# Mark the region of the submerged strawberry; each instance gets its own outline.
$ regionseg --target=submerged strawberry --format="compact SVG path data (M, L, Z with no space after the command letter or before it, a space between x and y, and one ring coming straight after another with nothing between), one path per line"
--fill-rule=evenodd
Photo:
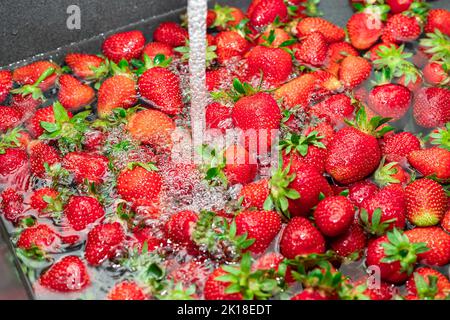
M105 39L102 45L102 51L105 56L116 63L119 63L123 59L129 61L134 58L136 59L140 57L145 44L145 37L141 31L126 31L128 32L123 32L112 35Z
M115 249L123 242L125 235L121 225L117 222L113 223L107 223L98 225L88 233L88 235L85 250L85 257L87 261L90 265L97 266L99 265L106 259L114 257L115 253Z
M44 273L43 273L39 279L39 283L44 287L51 290L59 292L74 292L79 291L87 287L91 283L90 278L85 265L77 256L66 256L54 264Z
M91 224L102 218L105 214L104 210L101 204L95 198L86 196L72 196L68 201L64 209L64 214L67 219L69 224L74 230L79 231L83 230Z

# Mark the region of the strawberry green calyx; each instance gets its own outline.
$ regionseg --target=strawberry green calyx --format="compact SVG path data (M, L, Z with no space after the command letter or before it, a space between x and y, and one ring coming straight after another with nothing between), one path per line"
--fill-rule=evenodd
M226 187L228 183L228 180L224 172L224 169L226 165L226 161L223 150L220 152L212 148L207 145L202 145L199 152L202 157L203 163L203 170L205 173L205 180L212 184L212 185L221 184Z
M431 144L450 151L450 122L445 124L445 128L436 129L438 130L434 132L433 132L429 135L430 141Z
M425 243L411 243L406 235L398 230L399 229L394 228L393 230L387 233L388 242L382 244L384 251L385 256L380 262L386 263L390 263L398 261L401 267L401 272L406 272L409 276L413 271L415 265L417 261L417 255L421 253L427 252L429 249Z
M294 133L288 133L286 139L280 141L280 146L283 151L287 154L289 154L294 151L298 152L303 157L307 155L309 146L311 145L319 148L326 149L325 145L320 141L323 137L319 135L318 131L313 131L306 136L300 136Z
M160 300L194 300L194 296L196 292L196 286L194 285L188 286L190 287L185 288L181 282L177 283L170 282L167 288L165 288L163 293L155 295Z
M153 171L159 171L158 167L155 164L151 162L143 163L145 162L131 162L127 164L127 168L130 170L132 170L137 167L141 167L150 172Z
M91 127L97 129L106 129L119 126L128 123L128 118L138 111L147 109L141 106L142 105L138 105L131 108L126 109L122 108L117 108L113 109L111 114L110 114L105 118L97 119L92 123Z
M222 100L227 101L236 102L240 99L245 96L250 96L262 91L261 89L262 81L262 77L259 85L256 89L250 84L246 82L242 82L236 78L233 80L233 84L232 88L228 91L221 91L211 92L211 97L215 100Z
M423 276L422 277L418 272L414 273L414 281L416 288L418 298L422 300L433 300L435 299L437 294L438 294L438 289L437 282L438 284L438 279L436 276L432 275L428 275L428 283Z
M44 101L45 99L42 91L39 87L40 84L45 80L56 72L56 68L49 68L43 72L40 76L35 83L31 84L25 85L23 87L11 90L11 93L16 94L20 94L25 97L31 94L33 99L36 100L40 100Z
M44 262L45 261L49 258L45 251L35 245L34 244L31 248L27 249L18 248L16 249L16 253L20 260L24 261L25 264L27 260L31 260L40 262Z
M303 13L310 17L316 17L323 16L324 13L320 10L319 9L318 7L320 3L320 0L307 0L306 2L302 3L302 6L306 7L305 8L303 11Z
M240 23L235 26L231 27L230 30L231 31L237 32L240 35L247 40L252 42L254 40L249 37L249 36L252 32L249 27L248 25L249 21L249 19L245 18L247 19L242 19Z
M302 284L304 288L309 288L313 289L322 293L326 296L335 296L337 292L341 290L345 278L341 272L337 271L332 271L330 263L325 261L321 261L318 268L315 268L306 274L303 274L293 271L292 274L295 280L296 280Z
M399 163L395 162L391 162L387 164L385 164L385 157L383 157L378 168L375 172L374 175L374 179L377 185L379 185L381 188L390 184L395 184L401 182L398 180L392 176L398 173L398 169L394 167Z
M362 208L360 212L360 220L361 224L367 233L372 234L372 235L381 236L385 234L387 230L391 227L393 223L395 223L397 219L393 218L394 219L389 219L382 222L381 221L382 212L380 208L376 208L373 213L371 218L369 221L369 215L366 209Z
M416 17L421 24L423 24L426 20L429 9L430 10L431 6L425 1L414 1L408 10L403 12L406 16L412 17Z
M306 254L297 256L293 259L286 259L285 261L286 265L291 266L293 270L300 274L305 275L311 270L324 263L333 262L338 262L338 256L333 250L328 250L327 252L319 254L318 253Z
M356 114L354 123L353 121L345 120L347 124L356 128L365 133L373 136L377 138L383 137L386 133L394 130L394 128L390 126L382 126L391 120L391 118L383 118L380 116L375 116L370 119L367 119L367 114L363 105L359 109Z
M154 57L153 61L147 54L144 53L142 60L134 59L131 60L131 64L136 69L132 72L138 76L142 75L144 72L152 68L157 67L166 68L170 65L172 61L172 57L166 58L166 56L162 54L158 54ZM121 62L124 61L123 59Z
M211 28L215 28L219 27L226 30L228 22L232 22L236 20L232 14L232 13L235 9L231 7L227 6L222 6L218 4L215 4L214 9L213 9L216 15L215 21L214 22L211 26Z
M23 129L20 127L15 127L17 128L10 129L5 133L1 135L0 140L0 154L4 154L6 153L6 149L11 148L19 147L20 143L19 139L22 135Z
M245 253L239 265L225 265L221 267L227 274L215 278L216 281L229 282L230 284L224 291L228 294L241 293L245 300L266 300L274 296L278 293L282 291L282 283L277 279L283 276L273 269L252 271L252 259L250 253Z
M211 66L217 57L216 51L217 47L213 45L211 46L207 45L206 52L206 67L207 67ZM175 51L182 54L182 57L181 57L183 61L188 61L190 57L190 44L189 40L186 40L186 45L181 47L174 48L174 52Z
M450 37L444 34L436 28L434 33L427 33L426 38L420 39L420 46L425 48L425 53L432 55L430 61L441 61L448 65L450 62Z

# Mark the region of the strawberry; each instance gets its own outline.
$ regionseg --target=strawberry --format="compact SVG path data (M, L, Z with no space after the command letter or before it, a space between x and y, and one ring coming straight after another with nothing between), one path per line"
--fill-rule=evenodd
M379 16L372 14L363 12L354 14L348 21L347 24L347 32L348 32L351 44L358 50L364 50L369 49L372 45L376 43L383 33L383 29L384 25Z
M344 184L348 184L356 182L366 177L375 171L379 164L381 159L381 151L375 136L382 136L384 132L391 130L389 127L381 129L381 132L376 129L387 120L380 117L373 118L368 122L364 108L361 108L357 113L355 122L358 128L352 127L347 127L337 132L328 148L329 154L326 163L326 171L338 182Z
M307 18L300 20L296 28L298 35L302 37L314 32L319 32L323 34L328 42L330 43L343 41L345 37L345 33L343 29L322 18L318 17L307 17Z
M413 115L417 124L423 127L428 128L443 126L445 123L450 121L450 109L447 107L450 100L450 89L433 87L426 88L424 87L415 94L413 104Z
M31 172L36 176L40 178L44 178L46 171L46 165L51 166L60 162L60 156L55 148L41 141L35 140L30 143L28 147L28 151L30 159L30 164Z
M24 200L22 195L15 190L9 188L4 190L1 194L2 201L1 202L1 210L6 220L13 222L17 222L21 218L23 217L24 211Z
M294 50L295 57L301 64L305 64L316 67L320 67L324 64L327 57L328 49L328 45L325 37L322 33L318 32L314 32L305 36L299 44L293 46Z
M252 182L256 176L258 167L257 165L257 161L254 156L249 154L247 150L241 146L237 145L230 145L224 152L225 163L223 165L223 173L225 174L227 182L231 185L238 184L246 184Z
M171 135L175 128L175 125L172 119L165 114L157 110L147 109L133 114L129 119L127 129L133 138L146 144L149 144L161 149L166 149L170 147L172 142Z
M368 104L371 109L378 114L383 117L388 117L397 120L401 118L405 115L409 108L412 100L412 95L410 91L405 87L401 85L395 84L383 84L375 87L370 93L368 101Z
M85 250L85 257L88 263L93 266L99 266L103 261L114 257L118 246L124 241L125 236L121 223L115 222L113 223L107 223L98 225L91 230L88 234Z
M377 185L368 180L363 180L350 185L348 198L354 205L359 207L363 202L364 200L369 198L373 195L379 191Z
M155 171L156 167L150 163L151 164L135 163L130 163L127 168L120 172L117 178L117 193L125 200L133 203L134 206L149 205L156 204L158 201L158 197L161 190L162 182L161 175Z
M102 183L105 176L108 170L108 166L109 160L104 156L90 153L82 152L70 152L64 156L63 161L64 168L73 174L74 174L76 183L83 183L85 182L98 184Z
M242 204L243 208L249 208L254 207L260 210L263 209L265 200L266 200L270 193L267 179L262 179L255 182L250 183L243 186L238 197L243 199Z
M427 22L424 29L426 33L432 33L436 31L436 29L448 36L450 36L450 27L448 26L448 22L450 18L450 11L449 11L445 9L431 9L428 13L427 18Z
M4 106L0 106L0 132L4 132L15 127L19 126L22 121L23 115L18 109L12 107Z
M224 133L226 129L230 129L232 124L231 121L231 117L232 109L221 104L216 102L213 102L206 107L205 113L205 117L206 127L210 129L219 129Z
M377 184L382 187L397 184L403 185L407 184L410 180L410 175L396 162L391 162L387 164L382 160L378 168L374 174L374 179Z
M448 209L443 218L441 222L441 227L446 231L450 233L450 209Z
M218 33L215 39L215 43L217 48L216 51L218 58L218 62L221 64L225 64L231 59L235 57L241 57L249 50L250 46L249 42L243 37L238 33L234 31L225 31Z
M43 273L39 279L39 283L44 287L51 290L59 292L75 292L83 289L90 285L90 279L86 267L79 257L75 256L65 256L65 257L53 264L48 270Z
M29 228L27 228L23 231L22 231L16 244L17 247L24 250L34 250L36 249L43 252L55 251L60 244L60 240L59 235L55 233L55 231L48 226L44 224L40 224Z
M367 60L361 57L347 56L342 60L341 65L339 71L339 79L345 87L350 89L354 88L358 86L368 79L371 73L372 66Z
M153 226L138 225L132 230L133 232L133 236L136 238L139 251L141 253L144 248L144 244L147 248L148 252L152 252L162 244L163 244L163 240L159 238L158 238L153 234L155 233L152 227Z
M420 299L444 299L450 292L450 283L448 279L441 273L431 268L425 267L420 267L415 270L414 274L410 276L406 283L406 288L409 295L417 296Z
M426 244L422 242L415 243L409 239L409 237L401 233L396 228L383 236L372 240L367 247L366 260L367 267L374 266L379 267L381 279L390 283L400 284L406 281L409 276L413 271L415 265L418 259L418 255L428 250Z
M43 101L43 100L39 98L36 101L31 94L29 95L24 96L21 94L13 94L12 97L10 106L13 108L18 110L22 115L22 117L23 121L27 121L34 114L36 110Z
M87 105L92 102L95 96L95 92L90 86L82 84L79 80L69 75L62 75L59 79L59 88L58 99L65 108L69 110L75 110Z
M289 259L293 259L297 256L315 253L316 254L320 254L325 252L325 240L322 235L313 225L310 221L302 217L295 217L290 220L283 232L280 242L280 251L282 255Z
M137 103L137 93L135 80L131 77L125 74L117 74L103 82L100 87L98 93L98 98L97 109L99 117L104 118L111 114L113 109L120 108L128 109Z
M156 28L153 34L153 39L155 41L167 44L174 48L177 47L184 46L186 41L188 38L188 34L187 30L183 28L178 24L174 22L163 22Z
M108 64L103 58L96 55L80 53L70 53L66 55L65 60L66 63L70 68L75 76L79 78L87 80L96 79L100 79L108 74Z
M208 28L216 28L222 30L229 29L238 25L246 17L242 10L236 7L226 6L222 6L216 3L212 10L208 10L208 17L209 19L207 24Z
M251 26L255 28L261 28L270 24L274 22L277 18L281 21L284 21L287 17L288 13L286 5L283 0L261 0L257 1L253 1L253 5L250 6L247 12L250 22Z
M390 7L391 12L394 13L394 14L403 12L408 10L413 2L415 1L413 0L386 0L386 4Z
M428 227L420 228L418 227L411 230L406 231L405 234L409 239L413 243L425 243L429 250L419 255L419 261L424 264L436 266L444 266L450 262L450 235L438 227Z
M254 243L246 249L253 253L262 253L267 249L281 229L282 224L280 216L275 211L243 211L236 216L235 220L238 235L246 234L248 239L255 239Z
M432 226L438 224L442 219L447 209L447 204L448 200L443 187L438 183L432 180L423 178L425 179L419 179L408 185L405 190L406 198L407 212L406 212L408 220L412 223L420 227Z
M191 247L195 246L195 245L192 239L192 235L193 229L198 220L198 216L195 212L189 211L181 211L172 215L168 221L165 226L165 232L168 238L175 243Z
M439 179L446 180L450 179L450 151L442 148L436 147L432 148L412 151L408 156L408 160L412 167L418 171L424 176L429 176L433 175Z
M227 83L230 78L228 71L225 67L219 67L219 68L211 70L207 70L206 73L206 87L208 91L212 91L217 90L222 88L225 83Z
M366 246L367 238L362 227L356 222L353 222L350 226L345 232L331 240L330 245L331 249L336 252L339 256L344 257L350 258L355 256L360 257Z
M392 43L411 42L416 40L420 35L422 31L419 23L416 17L400 13L401 14L395 14L388 18L386 25L383 31L382 40L385 43Z
M104 216L105 212L101 204L95 198L86 196L72 196L68 201L64 209L64 214L67 219L69 224L74 230L79 231L83 230L91 224L95 222Z
M150 42L144 47L143 52L143 56L146 55L153 61L157 55L163 55L167 58L170 58L174 56L174 52L172 47L169 45L164 43L156 42Z
M30 207L38 211L40 215L46 213L47 210L51 208L54 209L52 206L57 203L57 201L59 194L56 190L52 189L53 188L44 187L33 192L33 193L30 199Z
M335 132L334 128L327 122L321 122L317 124L316 125L307 127L304 131L303 134L307 136L313 132L316 131L318 136L322 137L321 142L327 147L333 139Z
M342 123L346 119L352 118L355 109L350 99L347 95L343 94L337 94L331 96L316 104L310 107L309 113L320 118L324 118L330 121L334 125Z
M345 196L333 196L324 199L319 202L314 212L314 219L318 228L324 236L334 237L342 234L349 229L354 219L355 212L352 204Z
M387 162L400 162L404 161L409 154L413 151L418 150L421 148L419 139L411 133L406 131L390 135L384 138L384 142L381 146L382 153L386 158Z
M127 61L140 58L146 41L144 36L141 31L133 30L135 31L130 31L113 34L105 39L102 45L102 51L105 56L109 59L116 63L118 63L123 59Z
M257 40L257 44L260 45L270 47L277 47L286 46L286 43L287 44L293 41L292 40L288 32L281 28L277 28L269 26L261 35Z
M0 70L0 103L1 103L5 100L13 86L12 75L11 71L5 70Z
M12 77L13 81L21 85L32 85L37 83L41 91L46 91L52 87L55 82L57 78L57 74L55 72L60 70L60 67L54 63L50 61L38 61L28 65L18 68L13 71ZM45 76L48 71L50 74L47 76ZM49 70L54 70L50 73L48 70Z
M347 56L351 55L354 56L358 56L359 54L357 50L353 46L347 42L336 42L330 44L328 48L327 70L334 75L337 76L339 71L341 61Z
M110 291L107 296L108 300L119 300L123 301L132 300L147 300L147 296L142 288L136 283L132 281L122 281L114 286Z
M263 79L272 85L277 85L287 80L292 71L293 65L291 55L282 49L278 48L270 48L262 46L257 46L250 50L247 56L248 70L248 76L250 77L254 76L263 77ZM273 64L275 60L277 64Z
M445 85L449 83L450 79L449 75L447 73L444 69L445 68L443 64L438 62L429 62L423 69L423 75L426 82L433 86Z
M37 138L37 137L41 136L44 132L45 131L41 124L43 122L55 123L55 115L53 106L48 106L37 110L30 120L29 119L28 128L33 137ZM68 111L68 117L72 119L72 113Z
M209 275L205 283L203 291L205 300L242 300L243 298L241 292L233 293L227 293L226 290L231 284L231 282L220 281L215 279L228 274L226 271L221 268L217 268Z
M283 99L283 101L289 109L298 106L302 108L306 108L309 104L312 99L315 89L317 81L316 77L311 74L303 74L281 86L275 90L274 95L275 99Z

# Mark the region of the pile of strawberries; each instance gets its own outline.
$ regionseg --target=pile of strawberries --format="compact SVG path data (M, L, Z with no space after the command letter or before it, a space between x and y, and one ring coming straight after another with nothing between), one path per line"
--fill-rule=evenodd
M174 132L190 130L190 98L188 86L189 35L182 23L163 22L153 32L153 42L148 43L140 30L113 34L104 40L100 54L69 53L62 66L52 61L39 61L11 70L0 71L0 150L1 215L9 228L16 252L39 298L52 293L64 298L149 299L281 299L306 300L353 299L446 299L450 293L450 280L441 271L450 264L450 220L449 193L450 171L450 11L430 8L424 0L353 1L355 12L344 29L321 17L315 0L253 0L246 12L234 7L216 5L207 15L208 37L206 84L210 95L206 113L206 129L215 129L216 137L198 151L205 161L200 165L174 158ZM258 147L253 149L248 135L218 151L213 141L233 128L254 133ZM266 160L279 156L279 167L269 169Z

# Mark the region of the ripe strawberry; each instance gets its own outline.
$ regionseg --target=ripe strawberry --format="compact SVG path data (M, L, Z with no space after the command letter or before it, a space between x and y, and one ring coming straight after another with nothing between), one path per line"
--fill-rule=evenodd
M11 222L16 222L23 217L24 211L24 201L23 196L13 189L9 188L4 190L1 194L2 201L1 202L1 211L4 215L5 219Z
M416 269L414 273L406 282L406 288L409 295L416 296L421 299L444 299L450 292L450 283L448 279L441 273L431 268L425 267L421 267ZM436 282L433 286L432 281L429 277L434 277Z
M394 14L403 12L408 10L413 2L415 1L413 0L386 0L386 4L389 5L391 12L394 13Z
M324 118L328 120L335 125L343 123L344 120L352 118L355 109L350 99L347 95L343 94L337 94L331 96L320 102L310 107L309 113L320 118Z
M314 212L314 219L318 228L324 236L334 237L342 234L348 230L354 220L355 211L351 202L345 196L331 196L333 197L328 197L319 202Z
M295 56L295 57L301 64L305 64L316 67L322 66L324 64L327 57L328 49L328 45L325 37L322 33L318 32L314 32L305 36L300 43L292 46Z
M85 182L98 184L102 183L108 169L108 165L109 161L107 157L91 153L81 152L69 152L63 159L63 164L65 169L74 174L76 183L83 183Z
M322 137L321 141L328 149L328 146L333 139L335 132L334 128L327 122L321 122L316 125L307 127L302 134L307 135L311 134L314 131L316 131L318 136Z
M69 66L75 76L85 80L97 79L101 78L107 75L108 71L107 64L103 58L96 55L80 53L70 53L66 55L65 60L66 64Z
M227 293L226 290L231 284L231 282L227 282L216 280L216 278L229 274L221 268L217 268L209 275L205 283L203 291L205 300L242 300L243 298L241 292L233 293Z
M44 287L51 290L59 292L71 292L80 291L90 285L90 279L84 264L78 256L66 256L52 265L48 270L43 273L39 279L39 283Z
M442 63L436 62L429 62L423 69L423 74L425 81L429 84L433 86L445 85L449 83L450 79L449 75L447 73L444 69L444 67Z
M118 33L112 35L106 38L102 45L102 51L105 56L109 59L118 64L122 59L129 61L134 58L134 59L138 59L141 55L146 41L144 36L142 32L134 30L135 31L130 31Z
M85 257L88 263L93 266L100 266L104 260L113 258L115 256L117 247L123 243L125 236L121 223L115 222L113 223L107 223L98 225L91 230L88 234L85 250Z
M248 77L256 76L261 77L261 73L264 80L273 85L277 85L287 80L292 71L293 65L291 55L282 49L278 48L270 48L262 46L257 46L250 50L247 56L248 70Z
M441 227L446 231L449 233L450 233L450 209L448 209L443 218L441 222Z
M343 29L322 18L316 17L307 17L307 18L300 20L296 28L298 35L302 37L314 32L319 32L323 34L328 42L330 43L343 41L345 37L345 33Z
M358 86L368 79L371 73L371 64L365 59L361 57L347 56L342 60L341 65L339 71L339 79L345 87L350 89L354 88Z
M54 63L50 61L38 61L28 65L18 68L13 71L12 77L13 81L21 85L31 85L37 82L40 77L49 69L53 69L55 71L59 71L60 67ZM50 76L46 77L43 81L39 83L39 87L42 91L46 91L52 87L56 80L58 75L54 71Z
M447 204L448 200L443 187L438 183L429 179L418 179L407 186L405 190L407 210L407 217L410 222L420 227L432 226L438 224L442 219L447 209Z
M231 117L232 109L221 104L216 102L213 102L206 107L205 113L205 117L206 127L210 129L220 129L224 133L226 129L230 129L232 124Z
M385 85L376 86L370 93L368 101L368 104L371 109L378 114L383 117L393 118L393 120L398 120L404 116L408 110L410 106L412 98L412 93L405 87L401 85L395 84L383 84Z
M384 25L379 16L372 14L361 12L353 15L349 20L347 24L347 29L351 43L356 49L360 50L364 50L369 49L372 45L376 43L382 34Z
M349 193L348 198L354 205L359 207L363 202L364 200L369 198L373 195L379 191L377 185L368 180L363 180L352 184L349 188Z
M238 145L230 145L224 152L225 161L223 169L223 173L225 174L227 180L230 185L239 184L243 185L252 182L256 176L258 167L257 165L257 161L253 155L249 154L247 150L243 147Z
M235 220L238 235L247 234L247 239L255 239L254 243L246 249L250 251L250 252L258 254L263 252L267 249L281 229L282 224L280 216L275 211L243 211L236 216Z
M219 67L219 68L211 70L207 70L206 73L206 86L208 91L212 91L217 90L222 88L224 84L229 83L230 77L230 75L228 71L225 67Z
M18 126L21 124L23 118L23 114L17 109L12 107L4 106L0 106L0 132L4 132L8 130Z
M405 234L409 239L413 243L426 243L426 245L430 250L420 254L419 257L419 262L429 265L438 266L444 266L450 262L450 235L438 227L428 227L420 228L418 227L411 230L406 231Z
M417 124L423 127L429 128L443 126L445 123L450 121L450 109L447 107L450 100L450 90L444 88L430 87L420 89L415 95L413 105L413 115Z
M155 234L154 228L151 227L153 226L146 226L141 224L137 226L132 230L133 234L137 241L137 246L139 250L140 253L146 244L148 252L152 252L162 244L164 243L162 239L156 237Z
M129 108L137 103L137 96L136 83L134 79L126 75L118 74L104 81L101 85L98 92L98 98L97 109L99 117L104 118L111 114L113 109L120 108Z
M32 94L24 96L21 94L13 94L12 97L10 106L13 108L18 110L22 115L22 117L23 121L27 121L34 114L36 110L43 101L39 98L37 100L33 98Z
M342 234L332 239L330 243L330 246L339 256L344 257L360 257L366 247L367 239L366 235L362 227L357 222L353 222L347 230Z
M0 103L1 103L5 100L13 86L12 75L10 71L6 70L0 70Z
M281 0L259 0L257 1L253 1L253 4L251 4L247 12L247 16L249 17L251 26L255 28L261 28L270 24L274 22L278 16L279 21L283 21L288 17L288 12L286 4Z
M174 48L177 47L184 46L186 41L188 38L188 34L187 30L183 28L178 24L174 22L163 22L156 28L153 34L153 39L155 41L167 44Z
M327 71L331 73L336 76L338 76L341 61L347 56L351 55L352 56L358 56L359 54L357 50L353 46L347 42L336 42L329 45L328 52L327 67Z
M377 184L382 187L395 185L397 184L402 186L407 184L410 180L410 176L406 170L404 170L402 166L395 162L391 162L387 164L382 160L379 167L374 174L374 179Z
M158 203L158 197L161 190L162 180L161 175L155 171L153 166L142 164L135 164L131 163L127 168L120 172L117 178L117 193L125 200L133 203L134 206L149 205Z
M431 9L428 13L427 18L427 22L425 26L424 31L427 33L433 33L437 29L444 34L448 36L450 36L450 28L448 24L448 22L450 18L450 11L449 11L445 9Z
M435 175L436 178L445 180L450 179L450 151L442 148L436 147L432 148L412 151L408 156L408 160L412 167L418 171L424 176L428 176Z
M216 4L213 9L208 10L208 19L207 24L208 28L217 28L218 30L222 30L229 29L238 25L246 17L242 10L236 7L227 6L223 6Z
M149 144L157 148L162 149L170 148L172 141L171 135L175 128L175 125L172 119L165 114L157 110L147 109L134 114L129 119L127 129L133 138L145 144Z
M243 199L242 204L243 208L249 208L254 207L260 210L263 210L265 200L266 200L270 193L269 187L267 179L262 179L255 182L250 183L243 186L238 197Z
M215 39L215 43L217 48L216 51L218 58L219 64L224 64L234 57L241 57L249 50L250 46L249 42L243 37L238 33L234 31L223 31L218 34Z
M44 224L41 224L28 228L22 231L16 244L17 247L22 249L27 250L37 249L44 252L50 252L56 250L60 243L60 239L58 234L52 229L48 226Z
M288 32L281 28L278 28L270 26L265 29L265 30L260 36L257 41L257 44L260 45L271 47L280 47L282 44L283 46L289 42L290 42L291 38Z
M198 215L194 212L190 211L181 211L172 215L168 221L165 226L165 232L168 238L174 243L192 247L196 246L192 239L192 235L193 229L198 219Z
M65 108L69 110L75 110L87 105L92 102L95 96L95 92L90 86L83 84L75 78L69 75L62 75L59 79L59 86L58 99Z
M124 281L115 285L107 295L108 300L120 300L124 301L129 300L147 300L147 296L144 291L139 285L134 282L130 281Z
M47 199L51 199L54 201L58 198L59 194L56 190L52 189L53 188L44 187L33 192L33 193L30 199L30 207L36 210L41 214L45 213L46 209L49 207L50 203L45 200Z
M310 300L315 301L330 300L330 298L328 297L323 293L319 291L309 288L304 290L300 293L291 298L291 300Z
M87 226L95 222L99 219L103 217L105 214L104 210L101 204L95 198L86 196L72 196L67 203L64 209L64 213L70 225L74 230L79 231L86 229Z
M416 40L420 35L422 31L417 18L413 16L411 17L404 14L396 14L387 19L386 25L383 31L382 40L385 43L392 43L411 42Z
M283 102L289 109L298 106L301 108L306 108L311 101L316 87L317 79L314 75L310 74L303 74L281 86L275 90L274 95L276 100L283 99Z
M384 140L384 142L381 146L382 153L386 158L387 162L403 162L410 153L421 148L419 139L411 133L406 131L387 136Z
M4 179L8 180L8 183L13 183L10 178L14 176L15 178L15 182L19 182L19 177L23 177L28 175L29 166L28 165L28 155L23 149L19 148L13 148L16 146L11 145L12 149L8 145L4 146L0 146L0 182L5 183Z
M294 259L296 256L315 253L320 254L325 252L325 240L322 235L313 225L310 221L302 217L293 217L287 225L283 232L280 242L280 251L287 259Z
M28 151L30 160L30 164L31 172L36 176L40 178L44 177L46 172L45 163L50 167L55 164L61 162L60 156L55 148L41 141L35 140L30 143L28 147Z
M45 107L37 110L30 120L29 121L28 125L28 129L32 135L32 136L36 138L40 136L44 133L44 130L42 126L41 127L41 122L48 122L55 123L55 117L53 107L52 105ZM68 113L69 118L72 118L72 114L73 113L69 112Z
M144 99L163 112L170 115L174 115L179 113L182 111L183 105L180 78L171 71L166 68L160 67L154 67L149 69L141 75L138 81L139 92Z
M146 55L145 54L153 61L157 55L163 55L167 58L173 57L174 53L173 48L169 45L164 43L156 42L150 42L144 47L143 51L143 55Z

